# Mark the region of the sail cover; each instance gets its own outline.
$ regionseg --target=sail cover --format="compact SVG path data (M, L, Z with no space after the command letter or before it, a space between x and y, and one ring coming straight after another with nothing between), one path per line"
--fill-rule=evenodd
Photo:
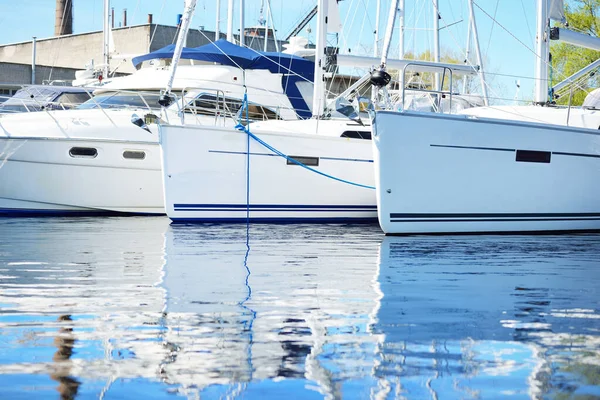
M314 62L294 55L274 52L260 52L244 47L238 46L223 39L218 40L218 41L194 48L184 48L181 55L181 59L188 59L218 63L219 64L237 67L244 69L265 69L274 73L293 74L301 76L311 81L314 79ZM146 60L172 58L174 53L175 45L168 45L168 46L147 54L132 59L132 63L136 66Z
M566 17L564 11L564 0L549 0L549 13L548 15L550 19L564 23L566 22Z

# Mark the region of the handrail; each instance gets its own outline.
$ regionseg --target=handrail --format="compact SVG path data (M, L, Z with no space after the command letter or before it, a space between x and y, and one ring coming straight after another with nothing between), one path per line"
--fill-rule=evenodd
M451 68L447 66L441 65L430 65L429 68L434 69L442 69L442 74L441 89L443 86L447 70L449 74L449 91L444 91L443 89L437 90L431 90L415 88L409 89L414 92L418 92L431 93L437 94L437 104L436 104L438 112L442 113L441 104L441 99L445 94L449 95L449 109L452 110L452 81L453 73ZM413 65L418 66L422 66L422 63L413 63L409 62L404 66L402 71L403 77L403 81L406 82L406 72L409 66ZM405 104L405 99L406 89L404 86L402 89L402 107L404 110Z

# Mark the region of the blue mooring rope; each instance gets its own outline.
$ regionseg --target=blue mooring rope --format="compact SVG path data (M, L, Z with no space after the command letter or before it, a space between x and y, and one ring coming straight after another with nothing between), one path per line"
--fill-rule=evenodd
M288 156L270 145L252 133L250 131L249 125L247 96L245 92L243 100L242 108L246 113L246 126L240 123L235 126L236 129L243 131L248 135L248 144L247 171L248 169L247 178L247 203L249 208L249 162L250 154L249 141L251 137L253 139L266 148L277 155L282 157L289 161L294 163L310 171L331 179L348 184L369 189L375 189L374 186L365 185L339 178L314 169Z

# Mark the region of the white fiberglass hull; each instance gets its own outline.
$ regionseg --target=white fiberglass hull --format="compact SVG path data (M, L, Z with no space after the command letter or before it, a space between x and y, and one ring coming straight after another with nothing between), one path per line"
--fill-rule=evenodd
M82 214L111 212L149 214L164 214L159 147L157 143L147 143L119 141L73 139L0 138L0 215L43 214ZM97 156L70 156L72 148L97 150ZM127 159L123 156L126 151L128 155L144 154L144 159Z
M227 128L203 127L184 127L167 125L161 128L161 139L165 192L165 205L167 214L174 222L245 222L248 218L255 222L363 222L376 220L376 203L374 190L335 180L306 169L275 154L243 132ZM371 145L369 140L343 138L338 136L300 133L279 133L258 129L254 134L274 148L307 164L317 171L341 179L368 186L373 186L373 169ZM328 121L321 121L320 127L326 128ZM248 159L248 142L250 147Z
M404 112L377 112L373 124L374 133L373 140L379 223L386 234L567 231L600 230L600 133L595 130L492 119L479 119L470 117Z

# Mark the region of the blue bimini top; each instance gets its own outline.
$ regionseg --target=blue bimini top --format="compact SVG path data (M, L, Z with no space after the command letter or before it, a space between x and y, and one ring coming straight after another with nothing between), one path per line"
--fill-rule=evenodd
M272 52L262 52L239 46L220 38L218 41L194 48L183 48L181 58L218 63L218 64L237 67L243 69L264 69L274 73L295 76L294 81L303 79L314 82L314 62L297 56L284 53ZM309 118L311 114L308 106L302 98L298 98L298 94L294 84L290 85L290 81L284 77L283 87L298 115L302 118ZM172 58L176 46L172 44L153 52L133 58L132 62L136 67L142 62L153 59L163 59ZM291 89L294 93L288 93Z
M301 76L308 80L313 81L314 77L314 62L297 56L284 53L272 52L262 52L239 46L220 38L218 41L194 48L184 48L181 55L181 59L189 59L203 61L214 62L219 64L238 67L244 69L265 69L274 73L293 74ZM168 58L172 58L176 45L172 44L150 53L131 59L135 67L144 61L153 59Z

